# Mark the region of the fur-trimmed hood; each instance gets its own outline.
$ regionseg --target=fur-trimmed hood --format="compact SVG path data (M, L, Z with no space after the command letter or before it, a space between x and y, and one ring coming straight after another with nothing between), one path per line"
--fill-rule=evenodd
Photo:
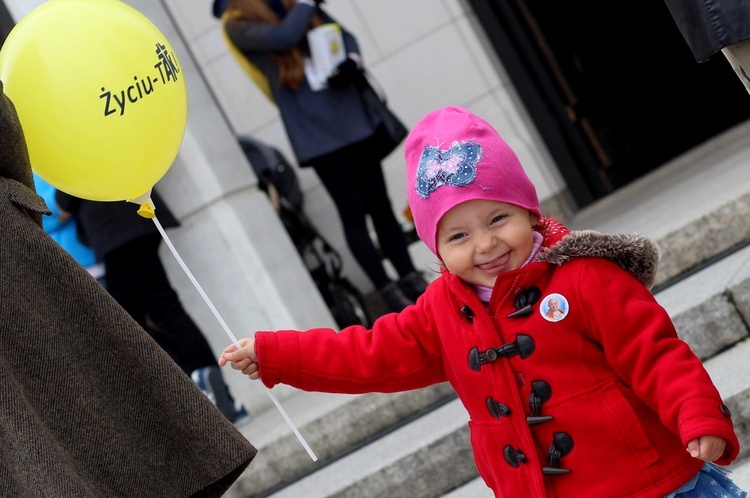
M607 259L615 263L633 275L648 288L652 288L655 282L656 273L661 254L660 250L656 243L640 235L614 234L606 234L591 230L573 231L566 235L556 244L541 251L536 260L560 265L577 257L595 257Z

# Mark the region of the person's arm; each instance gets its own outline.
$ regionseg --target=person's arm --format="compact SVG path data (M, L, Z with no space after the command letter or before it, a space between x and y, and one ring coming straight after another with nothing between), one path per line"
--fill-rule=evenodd
M304 332L288 330L272 332L262 331L256 332L254 339L242 339L239 352L234 345L228 347L219 359L220 366L232 362L232 368L242 371L252 379L260 379L269 388L281 383L309 391L356 394L370 392L396 392L420 388L447 380L444 368L441 344L432 321L427 314L420 311L416 305L399 314L389 314L378 319L371 330L361 326L351 326L339 331L323 328L309 330Z
M608 363L625 384L629 385L640 399L658 413L663 424L680 436L686 447L700 443L699 454L713 456L714 450L702 447L706 436L718 437L726 442L722 453L715 463L726 465L736 458L739 450L739 442L721 397L701 361L684 341L680 339L668 314L659 304L649 290L629 274L611 262L592 257L579 267L581 283L576 301L597 304L588 308L586 329L603 348Z

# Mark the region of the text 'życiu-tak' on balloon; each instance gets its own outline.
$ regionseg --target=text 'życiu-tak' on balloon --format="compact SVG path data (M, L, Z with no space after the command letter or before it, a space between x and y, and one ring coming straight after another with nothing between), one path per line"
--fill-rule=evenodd
M114 93L105 89L105 87L101 88L102 94L98 97L104 100L104 116L115 114L119 108L119 115L123 115L125 111L126 102L135 103L152 93L155 89L154 84L166 84L170 82L177 81L177 75L180 71L179 67L165 45L156 43L156 52L158 60L154 67L158 72L157 76L141 78L139 82L138 76L133 76L134 82L123 90Z

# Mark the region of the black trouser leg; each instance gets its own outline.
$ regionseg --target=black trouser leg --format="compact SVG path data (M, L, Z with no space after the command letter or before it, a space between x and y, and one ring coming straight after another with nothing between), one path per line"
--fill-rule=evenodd
M183 307L178 296L170 284L158 254L158 248L162 238L158 233L140 237L107 254L104 259L106 269L107 289L118 302L140 323L145 326L154 339L186 373L190 374L195 369L207 366L217 366L217 361L207 340Z

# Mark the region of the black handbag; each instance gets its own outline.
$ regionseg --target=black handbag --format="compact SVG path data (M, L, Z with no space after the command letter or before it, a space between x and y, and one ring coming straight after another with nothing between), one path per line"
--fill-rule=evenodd
M362 84L359 86L362 99L368 113L373 117L378 117L382 124L376 134L376 140L378 147L379 155L381 159L390 154L404 140L408 133L408 130L404 124L390 109L387 104L387 100L383 91L368 72L364 72ZM373 83L381 90L379 91L375 90Z

